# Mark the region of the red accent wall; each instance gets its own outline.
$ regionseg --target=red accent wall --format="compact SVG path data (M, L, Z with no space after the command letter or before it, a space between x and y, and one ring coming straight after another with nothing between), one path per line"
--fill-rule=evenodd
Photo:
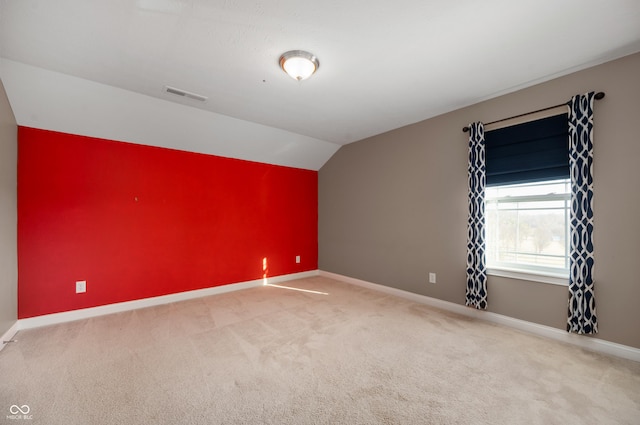
M18 128L18 316L24 318L263 278L263 257L268 260L268 277L317 269L317 172L200 154L73 135L24 127ZM87 293L75 294L76 280L87 280ZM296 264L295 255L301 255L301 264Z

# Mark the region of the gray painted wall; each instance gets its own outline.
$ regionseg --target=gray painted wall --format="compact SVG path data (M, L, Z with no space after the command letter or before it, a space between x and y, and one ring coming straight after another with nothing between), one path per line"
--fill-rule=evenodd
M0 80L0 335L4 334L17 320L17 125L3 86Z
M342 147L319 172L319 269L328 271L464 305L465 289L467 193L467 134L460 129L474 120L488 122L567 101L575 94L592 91L606 91L606 97L595 105L594 156L594 219L596 299L599 322L599 338L640 348L640 310L636 301L640 299L640 279L635 269L640 261L640 195L637 163L640 159L640 130L636 127L640 116L640 54L636 54L556 79ZM488 280L489 311L565 330L568 290L563 286L490 276ZM437 273L437 284L427 284L429 271Z

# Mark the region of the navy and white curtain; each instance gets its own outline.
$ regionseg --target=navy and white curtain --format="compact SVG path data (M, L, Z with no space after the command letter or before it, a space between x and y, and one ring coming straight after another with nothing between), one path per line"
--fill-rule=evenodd
M597 334L597 323L594 293L593 268L594 263L592 233L593 235L593 176L592 172L593 160L593 114L594 92L586 94L574 96L569 103L569 150L571 185L570 238L570 271L568 321L567 330L579 334Z
M487 309L487 279L485 249L485 191L486 181L484 124L482 122L470 124L468 174L468 207L469 205L467 248L467 276L466 305L479 309Z

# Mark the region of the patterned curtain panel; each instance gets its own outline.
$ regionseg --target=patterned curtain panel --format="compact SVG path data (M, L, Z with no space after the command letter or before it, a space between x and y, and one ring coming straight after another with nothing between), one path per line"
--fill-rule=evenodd
M485 243L485 201L484 203L486 179L484 126L482 122L470 124L468 175L468 200L469 210L467 248L467 276L466 305L480 309L486 309L487 303Z
M593 156L593 114L594 92L586 94L574 96L569 104L569 146L571 186L570 239L570 274L568 320L567 331L579 334L597 334L597 324L594 293L593 270L594 262L592 237L593 229L593 178L592 174Z

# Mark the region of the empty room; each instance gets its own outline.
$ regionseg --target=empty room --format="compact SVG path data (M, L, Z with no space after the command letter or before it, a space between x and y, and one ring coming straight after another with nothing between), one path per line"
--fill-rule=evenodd
M552 424L565 425L640 424L640 222L639 218L640 105L640 2L629 0L292 1L212 0L0 0L0 424Z

